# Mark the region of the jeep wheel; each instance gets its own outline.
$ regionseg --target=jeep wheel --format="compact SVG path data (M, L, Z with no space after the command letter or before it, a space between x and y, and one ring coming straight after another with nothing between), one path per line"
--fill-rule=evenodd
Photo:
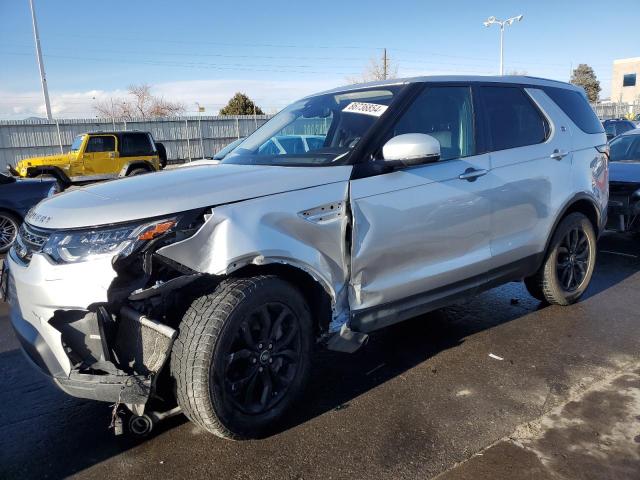
M126 175L129 176L134 176L149 173L149 172L147 169L143 168L134 168Z
M572 213L562 220L554 234L544 264L535 275L525 280L525 284L531 295L540 300L546 301L551 304L568 305L576 302L586 290L589 285L594 270L596 259L596 237L593 226L587 217L580 213Z
M195 299L182 319L171 356L171 374L175 378L178 402L189 419L208 431L222 437L236 439L263 437L271 429L301 392L309 372L312 343L311 316L303 297L295 287L274 275L224 280L213 292Z
M21 222L16 216L9 213L0 211L0 253L5 253L11 248L17 236L18 229Z

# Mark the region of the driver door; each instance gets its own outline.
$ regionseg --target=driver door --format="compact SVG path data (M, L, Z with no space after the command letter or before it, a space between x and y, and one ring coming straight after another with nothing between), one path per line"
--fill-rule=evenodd
M84 176L117 174L117 138L113 135L93 135L88 139L83 158L84 170Z
M473 105L470 88L466 86L426 87L408 108L381 143L397 135L408 133L426 133L437 139L441 147L441 158L438 162L399 169L378 175L352 180L350 197L353 220L353 236L351 256L350 301L356 329L369 331L417 314L421 307L456 293L473 290L486 280L486 272L491 260L490 241L491 205L489 195L493 182L488 154L476 154Z

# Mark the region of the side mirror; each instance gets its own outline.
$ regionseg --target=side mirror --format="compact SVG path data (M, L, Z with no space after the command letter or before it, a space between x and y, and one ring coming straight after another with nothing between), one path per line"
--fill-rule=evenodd
M384 161L393 164L399 164L407 166L436 162L440 159L440 142L430 135L418 133L411 133L409 134L401 134L390 139L383 147L382 151Z
M614 135L611 133L607 133L606 135L607 141L609 141L614 138Z

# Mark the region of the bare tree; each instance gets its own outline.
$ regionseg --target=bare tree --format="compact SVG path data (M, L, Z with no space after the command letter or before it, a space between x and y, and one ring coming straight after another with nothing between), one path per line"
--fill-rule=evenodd
M145 83L140 85L130 85L128 88L128 97L118 98L111 98L104 101L98 102L94 105L94 109L99 117L112 118L117 118L127 120L132 120L135 118L155 118L179 115L185 111L185 105L179 102L170 102L161 97L154 96L151 92L151 87Z
M375 57L370 58L369 63L360 77L352 77L347 79L351 83L359 83L384 80L389 79L396 78L398 73L398 65L393 62L387 53L386 47L382 53L381 57L379 59Z

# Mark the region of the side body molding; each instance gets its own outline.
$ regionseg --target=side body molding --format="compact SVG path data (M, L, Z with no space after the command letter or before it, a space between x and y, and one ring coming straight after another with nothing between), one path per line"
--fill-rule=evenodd
M345 179L342 181L214 207L211 215L197 233L185 240L159 249L157 253L199 272L219 276L229 274L247 265L286 264L303 270L319 282L332 299L333 311L331 331L337 331L348 318L349 310L346 289L348 278L349 253L346 240L349 222L344 206L347 199L349 184L348 177L350 172L345 172ZM323 207L329 215L322 215Z

